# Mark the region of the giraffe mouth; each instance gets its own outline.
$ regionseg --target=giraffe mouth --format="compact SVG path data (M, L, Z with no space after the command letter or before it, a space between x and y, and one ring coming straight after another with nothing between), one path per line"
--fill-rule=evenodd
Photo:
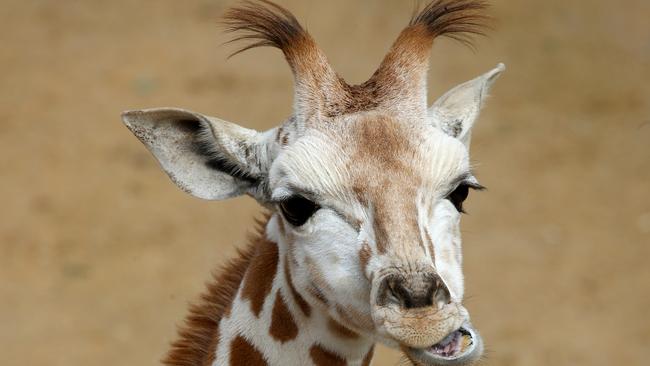
M481 357L483 347L481 338L475 330L469 325L464 325L452 332L439 342L431 346L423 348L408 348L406 352L411 360L417 365L424 366L470 365Z

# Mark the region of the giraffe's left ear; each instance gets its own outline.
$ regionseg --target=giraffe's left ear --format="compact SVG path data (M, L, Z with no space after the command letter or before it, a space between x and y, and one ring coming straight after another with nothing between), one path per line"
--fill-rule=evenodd
M462 141L465 145L469 147L472 126L478 117L480 110L485 99L492 84L505 69L505 65L500 63L492 70L474 79L457 86L440 97L429 109L429 116L432 122L445 133Z

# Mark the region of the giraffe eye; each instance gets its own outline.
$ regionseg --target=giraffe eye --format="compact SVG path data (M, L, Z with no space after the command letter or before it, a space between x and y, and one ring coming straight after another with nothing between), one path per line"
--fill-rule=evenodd
M464 213L463 206L463 202L467 199L469 192L469 185L465 184L460 184L457 188L446 197L454 206L460 213Z
M287 221L292 225L298 227L303 225L320 207L315 203L299 195L295 195L279 203L280 210Z

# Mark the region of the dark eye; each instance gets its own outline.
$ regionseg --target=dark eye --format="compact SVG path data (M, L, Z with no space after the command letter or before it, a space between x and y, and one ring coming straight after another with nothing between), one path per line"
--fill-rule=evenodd
M294 226L301 226L320 208L317 204L301 196L297 195L289 198L279 203L280 210L287 221Z
M463 207L463 203L468 196L469 190L469 186L465 184L460 184L457 188L446 197L455 207L460 213L464 213Z

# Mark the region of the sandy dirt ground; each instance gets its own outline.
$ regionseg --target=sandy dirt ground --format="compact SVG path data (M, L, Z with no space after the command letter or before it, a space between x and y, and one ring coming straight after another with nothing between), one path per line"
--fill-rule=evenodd
M182 106L263 130L271 127L290 114L292 77L278 51L260 48L226 61L229 50L215 20L232 1L207 0L105 1L71 1L2 0L0 15L0 314L0 365L156 365L167 349L189 301L196 298L211 270L231 256L260 210L248 197L217 203L193 199L172 185L143 147L120 122L119 113L125 109L160 106ZM472 150L479 178L490 190L472 196L463 222L467 304L488 345L486 365L647 365L650 354L650 193L650 1L493 0L492 13L498 21L489 38L481 39L475 52L451 41L440 40L433 49L430 82L431 97L504 61L509 69L499 81L475 131ZM360 83L370 75L412 12L412 1L387 0L283 1L308 27L344 78ZM374 365L394 365L400 361L397 353L381 348Z

